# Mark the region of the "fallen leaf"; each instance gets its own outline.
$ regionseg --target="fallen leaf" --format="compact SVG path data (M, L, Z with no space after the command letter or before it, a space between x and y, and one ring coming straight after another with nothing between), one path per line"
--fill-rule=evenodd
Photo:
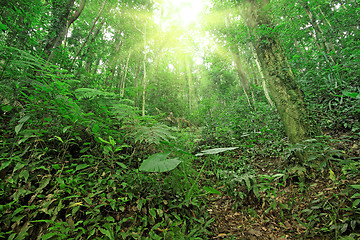
M224 237L226 237L228 235L224 233L219 233L221 234L218 234L217 238Z
M248 233L252 235L254 235L258 237L262 235L262 233L257 229L250 229L249 231L248 229Z

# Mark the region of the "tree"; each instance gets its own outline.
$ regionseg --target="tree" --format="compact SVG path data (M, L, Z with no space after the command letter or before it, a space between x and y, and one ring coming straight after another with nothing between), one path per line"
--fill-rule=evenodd
M65 37L68 30L71 24L79 17L83 10L86 4L86 0L81 0L78 10L71 15L72 10L75 2L75 0L53 0L52 3L52 13L53 15L50 28L49 30L48 39L44 48L44 51L48 60L51 60L54 56L54 49L60 46Z
M286 133L291 143L298 143L311 137L312 133L317 132L317 130L311 129L309 115L307 111L303 93L296 84L294 76L289 66L288 62L278 38L274 32L274 25L272 22L269 11L270 0L246 0L243 4L243 15L247 24L255 38L255 42L254 46L265 74L269 87L270 92L285 128Z

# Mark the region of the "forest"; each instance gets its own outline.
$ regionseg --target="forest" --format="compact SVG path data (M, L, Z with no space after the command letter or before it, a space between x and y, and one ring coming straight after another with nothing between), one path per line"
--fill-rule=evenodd
M0 239L12 240L91 239L173 239L177 240L208 239L340 239L347 240L360 239L360 0L9 0L1 0L0 13Z

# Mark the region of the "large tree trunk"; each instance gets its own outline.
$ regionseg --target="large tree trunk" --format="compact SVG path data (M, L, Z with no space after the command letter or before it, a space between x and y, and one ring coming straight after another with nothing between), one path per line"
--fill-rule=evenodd
M310 126L309 118L304 101L304 97L302 92L297 86L293 75L289 67L284 53L279 43L279 41L272 31L273 26L270 18L265 10L270 1L268 0L245 0L245 15L247 24L250 28L253 34L257 36L256 40L254 45L262 67L265 71L265 76L269 85L269 89L285 128L286 133L291 143L298 143L306 139L310 138L312 132ZM262 29L261 34L256 34L256 30L260 28Z

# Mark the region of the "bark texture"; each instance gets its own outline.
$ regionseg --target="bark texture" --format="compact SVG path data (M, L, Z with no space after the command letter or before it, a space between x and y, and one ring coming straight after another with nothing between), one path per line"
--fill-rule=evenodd
M274 32L272 31L273 27L270 17L266 9L268 9L269 0L245 0L244 16L247 20L247 24L251 30L252 34L257 36L254 46L258 57L265 74L266 79L269 87L270 93L274 101L287 135L291 143L298 143L311 137L311 127L308 114L304 100L304 96L302 92L297 86L293 75L289 67L284 53Z

